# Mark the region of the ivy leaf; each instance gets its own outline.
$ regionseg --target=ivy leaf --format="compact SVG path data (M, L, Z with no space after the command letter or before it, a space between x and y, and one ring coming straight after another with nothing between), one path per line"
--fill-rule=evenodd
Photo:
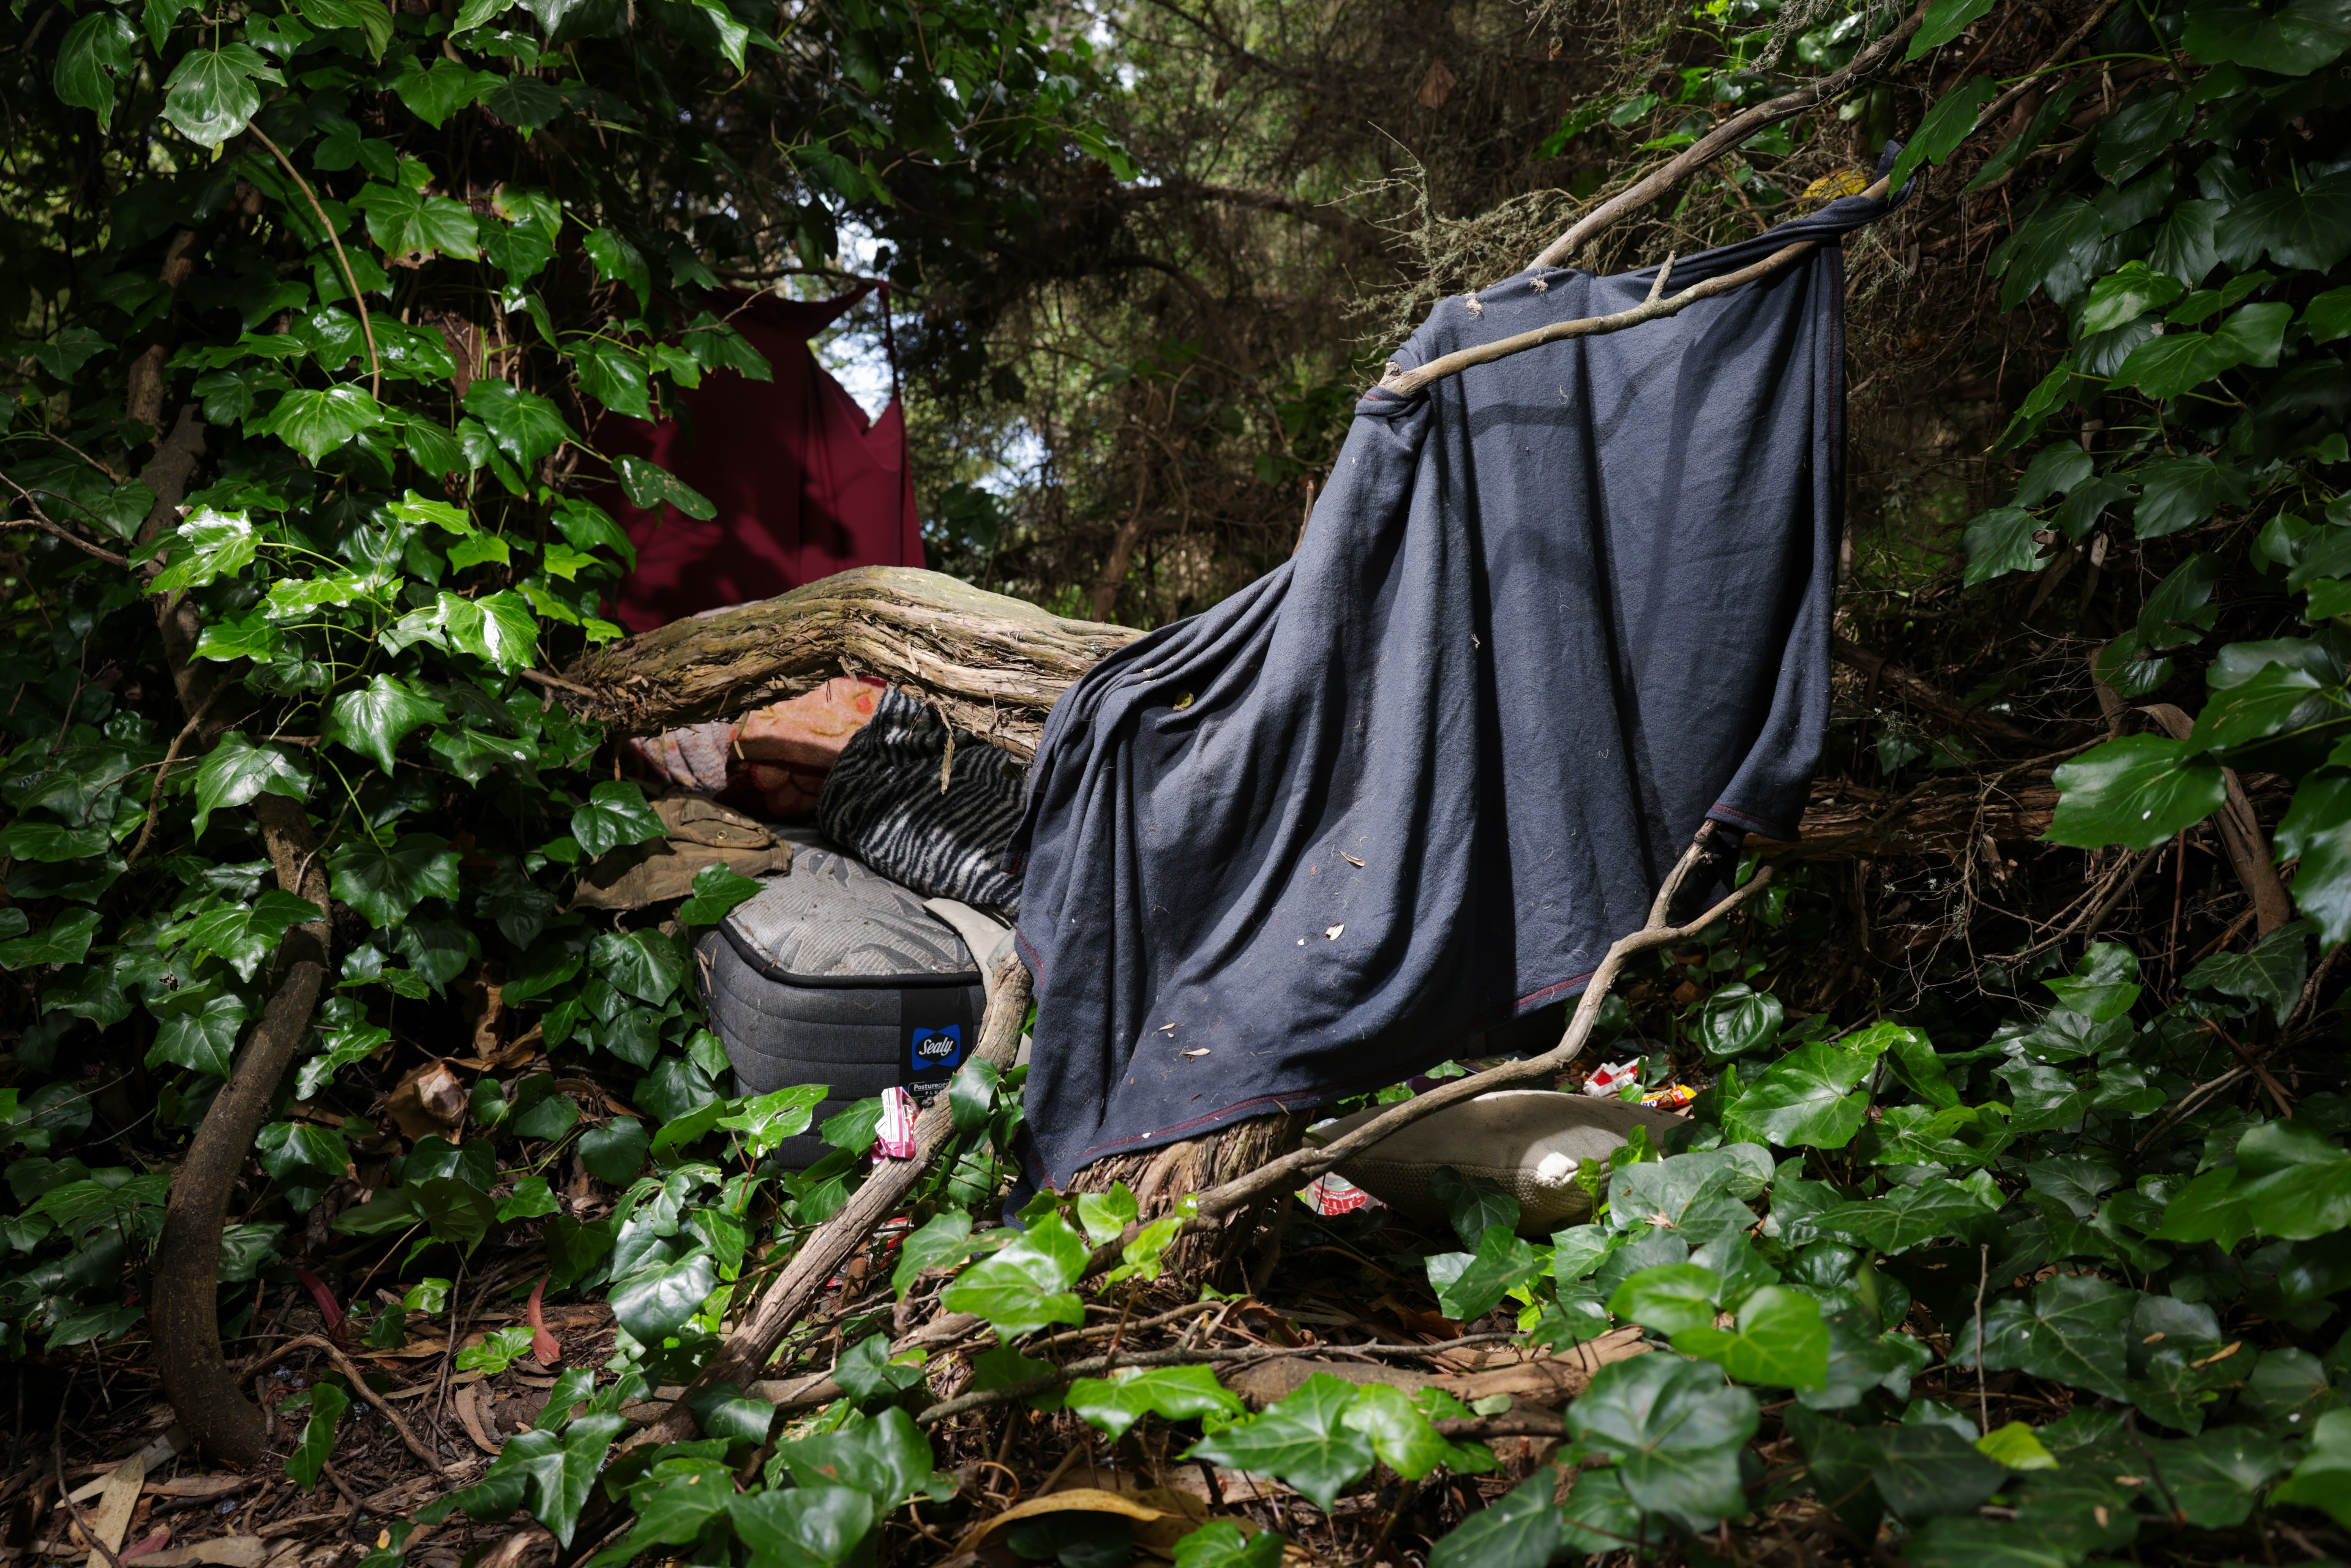
M2202 524L2222 507L2243 507L2251 498L2251 480L2241 469L2199 455L2154 462L2131 471L2128 477L2142 488L2134 514L2134 533L2142 539L2165 537Z
M2264 254L2284 267L2325 274L2351 253L2351 176L2338 172L2295 186L2281 185L2253 193L2234 204L2215 232L2220 259L2241 268L2249 267ZM2254 309L2292 312L2289 306L2245 307L2239 314ZM2278 317L2278 329L2282 331L2284 317Z
M626 932L608 932L598 935L590 947L590 963L598 974L617 991L657 1008L665 1005L685 979L686 963L675 942L657 928L641 928Z
M2114 374L2116 387L2134 387L2158 401L2174 398L2240 365L2275 366L2284 329L2293 314L2292 307L2280 302L2242 306L2215 333L2175 332L2153 338L2134 350Z
M1876 1450L1870 1474L1881 1498L1895 1513L1914 1524L1941 1516L1970 1514L2006 1482L2007 1472L1949 1427L1935 1422L1881 1427L1866 1434Z
M460 896L459 855L437 834L402 834L390 849L363 833L340 844L328 855L333 894L378 928L392 929L424 897L434 896L454 900Z
M478 256L479 227L476 218L464 204L401 184L371 182L349 204L365 215L371 239L390 256L421 260L440 253L468 260Z
M309 774L286 751L275 746L252 744L241 730L226 731L198 769L195 780L196 810L193 821L193 834L200 840L213 810L243 806L260 794L267 793L299 801L307 800L313 782Z
M1070 1289L1083 1270L1090 1252L1082 1238L1058 1217L1050 1215L1032 1224L1018 1240L965 1271L942 1292L941 1302L948 1311L970 1312L990 1321L1003 1343L1053 1322L1078 1324L1083 1322L1082 1305Z
M2042 525L2032 513L2021 507L1992 508L1976 516L1967 526L1962 541L1967 561L1963 586L1971 587L2014 571L2036 571L2047 563L2039 558L2039 544L2033 536Z
M2201 960L2179 981L2186 988L2217 990L2222 994L2269 1004L2278 1023L2283 1026L2301 997L2307 971L2307 941L2311 927L2307 921L2294 921L2276 930L2242 954L2220 952Z
M1088 1193L1081 1196L1077 1206L1080 1224L1091 1246L1100 1247L1116 1239L1128 1225L1139 1218L1139 1206L1134 1195L1123 1181L1116 1181L1109 1193Z
M876 1502L861 1488L831 1485L804 1486L780 1491L764 1491L736 1496L728 1505L737 1533L751 1547L753 1562L766 1568L835 1568L849 1562L864 1542L875 1521Z
M2333 1410L2321 1415L2313 1428L2311 1448L2279 1490L2273 1500L2323 1509L2343 1525L2351 1526L2351 1411Z
M384 423L384 411L372 396L356 386L338 386L322 389L298 389L285 393L268 415L248 427L256 433L275 434L314 464L357 435Z
M439 596L438 606L451 642L462 651L471 653L507 674L529 666L536 658L538 624L527 599L512 591L502 591L475 601L444 592Z
M696 873L691 884L692 894L679 907L678 919L684 925L708 925L719 924L737 907L758 894L763 885L758 880L740 875L723 862L709 864Z
M1827 1383L1829 1334L1816 1300L1774 1284L1757 1290L1740 1306L1735 1331L1717 1328L1709 1322L1674 1334L1672 1343L1677 1352L1716 1363L1738 1382L1798 1388L1821 1388Z
M344 694L335 702L324 727L324 738L373 759L387 775L393 770L393 754L402 739L424 725L445 723L448 716L441 705L394 675L378 674L362 688Z
M68 964L81 962L102 919L96 911L82 909L61 915L43 932L0 943L0 968L15 970L40 964Z
M2285 76L2303 76L2330 64L2351 46L2351 6L2339 0L2294 0L2273 10L2221 2L2189 8L2180 36L2181 46L2192 58L2210 64L2228 63Z
M1612 1313L1669 1336L1698 1328L1712 1328L1721 1281L1715 1270L1691 1262L1646 1268L1634 1273L1619 1286L1607 1303Z
M1906 61L1913 60L1953 40L1991 8L1992 0L1935 0L1917 33L1913 36L1905 56Z
M164 118L200 147L216 148L244 130L261 103L256 80L282 85L284 78L256 50L244 43L233 43L218 48L193 48L184 55L165 81Z
M1759 1196L1771 1175L1769 1155L1754 1143L1741 1143L1624 1166L1615 1172L1611 1211L1614 1227L1621 1230L1637 1225L1653 1226L1681 1242L1707 1244L1741 1234L1755 1223L1743 1200Z
M2300 859L2292 894L2298 911L2313 922L2322 943L2331 947L2351 936L2351 776L2331 771L2312 773L2302 779L2275 835L2279 857Z
M2149 1444L2150 1451L2161 1466L2164 1488L2190 1524L2200 1529L2234 1529L2245 1524L2267 1484L2294 1462L2291 1451L2275 1437L2243 1425L2216 1430L2188 1440ZM2324 1451L2328 1446L2326 1416L2322 1415L2313 1433L2313 1454ZM2279 1500L2314 1500L2294 1499L2291 1486L2279 1494Z
M667 831L645 801L641 788L627 780L608 780L591 788L588 800L571 813L571 835L588 855L601 855L621 846L654 841L664 837Z
M698 1312L718 1286L716 1264L706 1250L698 1250L686 1259L645 1269L613 1284L609 1301L617 1322L640 1343L655 1348Z
M222 576L235 576L256 558L259 538L245 513L222 513L200 507L173 531L184 544L173 548L171 562L149 584L149 592L159 594L207 585Z
M2181 282L2138 261L2128 262L2094 286L2084 304L2076 329L2077 337L2085 337L2124 326L2149 310L2162 308L2179 299L2187 290ZM2054 446L2043 450L2079 458L2085 478L2092 462L2091 455L2076 447Z
M623 345L590 340L580 344L574 363L582 386L590 394L612 411L641 420L651 419L648 373L643 357Z
M2105 118L2095 130L2093 164L2099 177L2118 186L2145 167L2189 129L2194 119L2197 105L2189 94L2167 90L2137 98Z
M330 1456L340 1419L349 1407L350 1398L340 1387L329 1383L314 1383L309 1392L309 1414L300 1443L286 1461L286 1471L305 1492L314 1490Z
M402 62L403 71L392 82L392 90L417 118L437 130L454 114L501 84L504 78L493 73L471 70L444 57L435 58L429 69L422 68L413 56Z
M665 504L674 507L680 514L694 519L708 519L716 515L715 504L666 470L648 461L624 454L614 460L622 488L632 505L650 511Z
M1813 1218L1813 1223L1824 1234L1893 1256L1948 1236L1958 1227L1999 1206L1988 1205L1978 1190L1943 1177L1929 1177L1915 1186L1899 1186L1875 1199L1837 1205Z
M1552 1502L1559 1479L1557 1469L1545 1464L1525 1482L1498 1500L1475 1512L1435 1545L1428 1557L1429 1568L1543 1568L1567 1545L1568 1531L1560 1508ZM1586 1471L1576 1480L1579 1492L1592 1477L1604 1472Z
M1644 1510L1672 1514L1695 1530L1708 1529L1724 1518L1744 1517L1747 1510L1740 1470L1740 1452L1759 1427L1761 1411L1750 1392L1725 1385L1721 1370L1708 1364L1654 1354L1604 1366L1566 1414L1570 1427L1590 1448L1614 1455L1626 1495Z
M2225 788L2219 765L2189 756L2189 742L2142 734L2105 742L2058 767L2053 779L2062 794L2045 841L2086 849L2117 844L2135 850L2151 849L2207 817L2223 802Z
M1969 136L1983 106L1998 92L1991 77L1977 75L1959 84L1929 109L1910 141L1904 146L1890 173L1890 188L1900 191L1916 170L1927 164L1943 162Z
M1245 1535L1238 1525L1229 1519L1212 1519L1174 1543L1175 1568L1280 1568L1289 1541L1278 1531L1262 1529L1253 1535ZM1485 1515L1472 1515L1472 1521ZM1433 1564L1441 1561L1432 1556Z
M650 307L652 293L650 271L644 256L639 248L613 229L599 227L584 237L580 244L604 279L626 286L635 297L640 312Z
M1111 1379L1080 1378L1069 1385L1065 1406L1116 1440L1147 1413L1171 1420L1192 1420L1207 1415L1245 1416L1248 1410L1241 1401L1218 1383L1211 1367L1198 1366L1119 1369Z
M1985 1311L1982 1363L1987 1370L2017 1370L2101 1394L2119 1401L2126 1400L2126 1329L2137 1293L2090 1275L2058 1275L2039 1284L2028 1307L2022 1298L2004 1297ZM1974 1365L1973 1335L1963 1335L1950 1355L1954 1364Z
M116 95L114 78L128 77L133 68L138 37L130 20L116 11L99 9L76 21L60 42L52 76L53 88L61 101L95 111L101 132L110 129Z
M893 1287L902 1301L925 1271L952 1266L962 1261L970 1249L973 1223L969 1215L956 1209L936 1214L905 1238L892 1275ZM800 1109L801 1126L805 1128L808 1112L805 1106Z
M526 468L556 452L565 442L578 440L552 402L501 381L484 379L472 382L463 400L466 411L480 422L496 443L517 465Z
M1429 1257L1426 1266L1431 1283L1437 1287L1441 1308L1449 1315L1465 1322L1490 1312L1510 1291L1535 1274L1538 1266L1531 1247L1503 1225L1488 1226L1474 1254L1444 1254Z
M1316 1373L1296 1392L1250 1420L1229 1427L1193 1446L1184 1456L1234 1469L1280 1477L1328 1512L1339 1492L1369 1471L1376 1456L1371 1439L1344 1420L1355 1399L1355 1386L1326 1373Z
M1777 996L1757 992L1742 983L1721 988L1707 998L1698 1020L1697 1034L1707 1059L1718 1062L1753 1051L1779 1038L1785 1009Z
M350 28L359 31L365 39L370 58L380 62L393 32L393 24L391 13L381 0L297 0L297 5L305 18L320 29Z
M1853 1092L1870 1071L1884 1047L1881 1040L1876 1050L1855 1049L1861 1036L1852 1042L1814 1041L1802 1046L1772 1065L1735 1102L1730 1113L1742 1124L1756 1130L1782 1146L1844 1147L1859 1130L1865 1117L1866 1096Z
M591 1175L615 1187L625 1187L643 1169L649 1142L642 1122L631 1117L616 1117L601 1127L592 1128L582 1134L579 1144L580 1158Z
M2043 982L2063 1005L2095 1022L2105 1022L2125 1016L2141 995L2138 961L2135 954L2116 943L2093 942L2066 978Z
M245 1003L233 993L209 994L200 990L179 992L166 1001L150 1005L158 1017L157 1033L145 1060L150 1067L164 1062L210 1074L225 1082L229 1077L237 1037L246 1016Z

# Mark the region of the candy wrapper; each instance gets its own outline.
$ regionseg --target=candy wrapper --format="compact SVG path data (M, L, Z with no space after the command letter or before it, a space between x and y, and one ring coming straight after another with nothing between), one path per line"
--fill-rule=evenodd
M1335 1174L1325 1174L1298 1194L1320 1216L1330 1217L1380 1206L1380 1200L1360 1187Z
M879 1124L874 1150L875 1158L912 1159L917 1152L914 1130L918 1109L913 1097L904 1087L893 1086L884 1091L883 1097L883 1115Z
M1674 1085L1643 1095L1641 1104L1669 1111L1677 1111L1689 1104L1696 1098L1697 1091L1687 1085Z
M1636 1060L1620 1063L1604 1063L1594 1070L1583 1086L1583 1093L1593 1097L1616 1097L1624 1088L1637 1082L1639 1064Z

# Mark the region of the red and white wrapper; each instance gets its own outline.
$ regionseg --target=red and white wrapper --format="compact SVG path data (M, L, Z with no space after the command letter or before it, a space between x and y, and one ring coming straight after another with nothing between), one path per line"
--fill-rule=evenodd
M1594 1070L1583 1086L1583 1093L1593 1097L1616 1097L1624 1087L1638 1082L1638 1061L1627 1061L1623 1063L1605 1063Z
M1380 1200L1360 1187L1335 1174L1325 1174L1299 1194L1320 1216L1330 1217L1381 1206Z
M917 1150L914 1132L918 1108L912 1095L903 1087L892 1086L883 1093L883 1115L879 1125L875 1148L875 1158L909 1159L915 1157Z

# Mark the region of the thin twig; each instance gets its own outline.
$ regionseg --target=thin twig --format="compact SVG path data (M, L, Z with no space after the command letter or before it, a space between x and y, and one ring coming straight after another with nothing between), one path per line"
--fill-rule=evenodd
M68 1376L65 1392L60 1397L57 1418L53 1435L53 1454L60 1499L67 1508L75 1526L89 1542L93 1550L102 1556L110 1568L121 1568L120 1561L114 1550L99 1538L94 1524L85 1519L68 1485L62 1444L68 1395L80 1369L77 1368Z
M314 1349L326 1353L339 1372L350 1383L355 1392L381 1414L393 1427L409 1451L439 1473L465 1468L462 1464L453 1467L420 1442L391 1406L369 1385L360 1371L340 1348L322 1336L302 1334L250 1360L241 1373L240 1382L296 1350Z
M1857 54L1845 67L1729 118L1667 163L1585 214L1531 264L1537 267L1561 265L1602 229L1666 193L1685 177L1719 158L1755 134L1844 92L1851 86L1896 60L1925 18L1928 5L1922 3L1903 23Z
M1803 240L1785 246L1760 261L1700 283L1671 298L1661 298L1656 288L1643 304L1609 315L1563 321L1446 354L1411 371L1393 370L1380 380L1381 388L1406 397L1433 382L1470 369L1557 341L1610 334L1677 315L1691 305L1734 290L1782 269L1817 250L1819 241ZM1860 193L1881 199L1888 187L1882 179Z
M59 538L95 558L119 568L128 568L128 559L90 543L50 519L31 493L6 475L0 473L0 481L7 484L32 510L33 517L24 519L9 519L0 523L1 528L37 528Z
M1181 1349L1126 1353L1122 1364L1134 1367L1197 1364L1249 1364L1344 1351L1362 1355L1398 1355L1426 1356L1435 1347L1425 1344L1370 1344L1340 1346L1319 1344L1292 1347L1239 1347L1205 1350ZM1076 1378L1101 1375L1109 1369L1111 1359L1108 1355L1074 1362L1018 1383L959 1396L931 1406L915 1417L917 1426L929 1427L957 1414L1020 1399L1058 1387ZM1514 1340L1510 1333L1483 1333L1446 1342L1445 1348Z
M1980 1433L1989 1434L1988 1395L1983 1361L1984 1331L1983 1322L1983 1309L1989 1277L1989 1243L1980 1244L1980 1282L1974 1303L1975 1360L1979 1384Z
M157 806L171 772L185 743L196 731L227 687L223 685L214 688L170 743L147 801L140 833L125 860L125 871L137 863L151 840L157 819Z
M371 362L371 396L380 397L381 376L380 361L370 315L353 269L335 227L329 220L314 191L276 143L254 121L246 128L274 156L308 201L335 250L362 327Z

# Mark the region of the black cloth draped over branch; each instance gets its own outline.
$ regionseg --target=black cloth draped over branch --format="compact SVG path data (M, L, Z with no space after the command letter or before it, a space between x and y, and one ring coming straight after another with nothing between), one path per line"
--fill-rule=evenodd
M1755 239L1679 260L1669 281L1677 291L1806 238L1826 242L1776 273L1671 318L1477 366L1409 397L1368 392L1295 558L1207 612L1161 629L1109 657L1061 696L1046 728L1013 854L1025 872L1019 939L1036 979L1038 1013L1025 1106L1042 1178L1061 1184L1092 1160L1390 1083L1448 1056L1467 1034L1578 991L1613 938L1643 924L1653 891L1701 821L1792 837L1827 722L1829 642L1843 485L1842 236L1892 204L1851 196ZM1656 275L1540 269L1441 304L1394 359L1407 369L1463 347L1640 304Z

